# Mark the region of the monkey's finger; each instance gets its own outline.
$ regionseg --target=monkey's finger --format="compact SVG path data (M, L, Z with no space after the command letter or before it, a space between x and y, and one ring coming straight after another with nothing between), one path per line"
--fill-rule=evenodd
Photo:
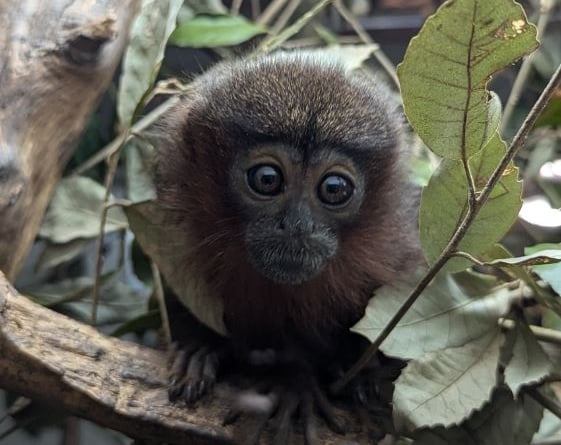
M168 377L168 395L170 400L173 401L179 397L183 391L184 385L183 379L187 366L188 359L186 351L181 349L177 350L175 344L170 351L170 357L172 357L172 361L169 368Z
M278 422L277 432L275 434L272 445L285 445L291 443L290 438L292 434L293 424L293 417L299 405L299 398L297 394L292 392L285 393L282 401L279 406L276 418Z
M319 412L322 417L326 422L331 429L338 434L345 435L346 430L341 421L338 417L333 408L331 404L315 380L313 378L311 384L313 397L317 408Z
M305 445L319 445L320 443L318 437L317 428L317 419L314 413L313 404L313 398L311 393L307 392L303 395L303 399L300 408L304 424L304 429Z
M202 347L193 354L190 359L185 376L185 386L183 392L183 396L187 403L191 404L198 400L201 396L201 391L202 389L200 384L202 376L202 372L205 358L208 352L208 347Z

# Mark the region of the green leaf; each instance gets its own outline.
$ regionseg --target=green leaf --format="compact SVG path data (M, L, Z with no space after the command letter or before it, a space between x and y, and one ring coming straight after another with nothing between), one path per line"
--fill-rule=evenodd
M130 43L126 50L123 60L123 66L119 86L117 102L117 110L121 126L125 128L129 127L137 114L137 110L143 99L153 83L160 68L168 38L176 26L176 17L184 0L143 0L140 14L135 20L132 26L130 36Z
M381 346L381 350L388 355L405 359L418 358L429 352L439 351L448 348L457 348L466 345L497 329L498 318L505 314L510 308L510 297L507 289L501 289L482 298L468 298L449 274L439 274L418 299ZM394 287L386 286L378 289L366 308L365 316L350 330L361 334L373 342L410 293L412 286L402 285Z
M413 445L528 445L533 435L538 428L542 416L543 408L529 396L523 395L515 401L508 390L501 388L493 394L491 402L485 405L482 410L476 412L459 426L454 426L447 429L440 427L430 430L424 430L417 434Z
M177 248L178 244L189 245L189 240L185 239L186 235L185 227L175 226L173 222L173 215L170 215L154 201L147 201L124 208L131 228L135 235L136 239L144 251L156 264L169 285L180 299L198 319L217 332L224 335L227 333L223 318L223 301L209 290L207 284L195 273L185 266L185 261L182 261L183 252ZM166 230L161 229L166 226Z
M467 189L464 169L460 161L450 160L443 160L423 191L420 212L420 231L421 243L428 262L432 264L442 252L467 210ZM511 164L504 173L487 202L482 208L458 247L459 250L475 255L487 249L494 243L501 239L515 221L522 204L521 197L522 183L518 181L518 169ZM481 191L484 186L504 155L506 148L504 143L496 133L483 150L471 158L469 162L477 191ZM471 265L466 259L454 258L445 265L447 271L459 271Z
M75 258L82 253L83 253L90 240L81 238L79 238L63 244L56 244L48 242L40 255L36 266L38 271L49 269L69 261Z
M428 147L440 156L451 159L469 158L484 147L496 131L498 124L496 109L490 111L490 97L487 87L491 75L509 65L538 46L535 27L527 23L523 8L512 0L449 0L442 5L435 14L427 19L419 34L411 40L403 61L397 69L406 114L413 127Z
M460 423L489 400L496 383L496 375L502 337L498 328L477 340L457 348L450 348L443 351L430 353L410 362L395 383L394 402L394 420L398 426L403 425L408 430L439 425L448 426Z
M142 314L125 322L112 332L110 335L116 337L120 337L128 333L142 332L151 329L158 329L161 325L160 310L155 309Z
M538 430L532 439L532 444L553 445L559 445L561 442L561 419L560 419L548 410L545 410L543 417Z
M507 340L505 344L512 356L506 365L505 373L505 382L511 389L515 397L518 397L520 390L527 385L539 383L553 371L553 365L533 334L527 325L522 322L518 322L513 330L510 331L506 334Z
M153 145L145 139L135 137L127 143L125 148L126 158L126 177L128 198L133 202L149 201L156 198L155 186L153 180L153 161L156 151Z
M310 50L309 51L319 55L322 60L328 60L332 58L343 63L346 69L351 70L355 70L361 68L365 62L370 58L372 54L378 47L378 45L372 44L362 44L358 45L332 45L327 47Z
M532 266L559 263L561 260L561 249L548 249L544 250L541 250L525 256L508 258L496 259L485 264L507 267L511 265L524 266Z
M546 126L557 126L561 125L561 89L548 103L536 122L535 127Z
M72 177L62 179L58 185L45 216L38 234L54 243L67 243L79 238L91 238L99 236L100 226L100 217L104 202L105 190L102 185L86 177ZM109 232L127 228L128 226L127 220L122 210L116 207L112 207L108 211L107 223L104 231Z
M260 34L267 32L267 27L257 24L251 22L241 15L226 15L224 16L198 16L178 25L176 29L170 37L170 43L179 46L201 48L205 47L210 48L236 45L244 42Z
M531 270L536 273L539 277L549 284L558 295L561 295L561 263L554 264L534 265ZM555 250L557 255L561 255L561 243L556 244L540 244L525 248L525 254L535 254L543 250Z

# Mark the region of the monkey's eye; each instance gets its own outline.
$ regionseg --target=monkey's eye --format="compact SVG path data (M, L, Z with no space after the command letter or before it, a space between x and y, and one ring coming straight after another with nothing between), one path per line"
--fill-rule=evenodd
M343 176L332 174L324 177L318 188L318 196L323 203L332 206L338 206L347 202L352 196L354 192L354 185L349 179Z
M277 167L273 165L262 164L255 166L248 170L247 176L249 185L256 193L267 196L273 196L279 194L282 190L284 179L281 170Z

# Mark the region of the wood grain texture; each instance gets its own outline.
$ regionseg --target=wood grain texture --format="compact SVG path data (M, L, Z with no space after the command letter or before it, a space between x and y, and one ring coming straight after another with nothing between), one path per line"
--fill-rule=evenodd
M238 425L223 428L222 421L232 402L233 389L226 383L219 384L213 397L204 398L195 408L187 408L184 404L168 402L166 383L166 356L163 352L103 335L93 328L34 303L17 292L0 271L0 387L55 407L142 440L154 440L171 444L208 445L231 444ZM323 445L361 444L372 443L362 434L353 432L340 437L321 425L318 434ZM346 425L356 425L357 420L352 413L338 410L345 420ZM270 443L271 435L269 430L263 442ZM298 436L295 443L303 443L302 437Z
M0 137L0 268L13 280L35 237L44 212L57 182L99 98L110 82L126 43L130 24L140 4L140 0L70 0L62 2L33 0L3 0L0 4Z

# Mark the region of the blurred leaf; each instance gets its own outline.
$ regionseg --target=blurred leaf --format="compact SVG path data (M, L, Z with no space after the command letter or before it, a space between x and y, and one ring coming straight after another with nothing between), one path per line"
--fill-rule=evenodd
M540 115L534 127L549 126L561 126L561 87L547 104L545 109Z
M391 356L406 359L423 357L424 354L449 348L456 348L470 344L488 333L496 331L498 318L506 313L510 307L510 297L507 289L499 289L493 294L480 298L468 298L450 275L442 273L438 275L417 300L381 346L381 351ZM365 336L372 342L378 335L408 296L413 286L402 285L394 287L385 286L377 290L367 306L365 315L351 330Z
M369 59L374 51L378 48L378 45L372 44L362 44L358 45L333 45L308 51L319 55L322 60L331 60L331 59L342 62L346 69L351 70L355 70L361 68L365 61Z
M135 137L127 143L125 150L126 156L126 168L127 190L128 198L133 202L138 202L152 200L156 198L155 186L153 180L153 170L152 165L156 150L148 140Z
M540 250L530 254L520 257L516 257L497 259L491 261L485 264L507 267L511 265L524 266L532 266L550 264L554 264L561 261L561 248L559 249L550 249Z
M467 189L464 169L460 161L443 160L423 191L420 212L420 235L424 252L430 264L436 260L447 244L467 210ZM475 256L499 240L505 234L515 221L522 204L521 197L522 183L518 181L518 169L511 164L504 174L459 245L458 250L470 253ZM477 192L482 189L504 155L506 149L503 140L496 134L486 147L469 160ZM458 271L469 267L472 263L462 258L453 258L444 267L449 271Z
M178 297L199 320L219 333L226 335L227 331L224 322L223 316L224 312L223 301L210 291L207 284L199 277L185 263L183 249L189 246L184 227L174 225L172 217L154 201L148 201L126 207L125 209L131 228L138 242L144 251L156 264L168 284ZM166 226L166 230L161 229Z
M493 136L498 126L501 106L495 98L491 98L486 87L492 74L507 67L522 56L531 52L538 46L535 27L527 23L525 14L520 6L511 0L459 0L447 2L432 16L427 19L418 35L411 40L403 61L397 68L406 115L417 133L431 150L448 159L468 158L482 149Z
M184 0L143 0L140 14L133 23L130 35L130 42L124 54L122 73L120 78L117 105L117 110L121 126L125 128L129 127L137 113L137 109L148 91L152 86L159 71L167 41L176 26L176 17Z
M210 48L237 45L267 31L265 26L256 24L251 22L241 15L227 15L223 16L198 16L178 25L176 29L170 37L170 43L178 46L199 48L204 47Z
M539 383L553 371L553 365L544 351L539 344L536 338L527 325L522 322L517 322L515 328L506 334L507 339L504 346L510 350L506 353L511 356L506 365L504 373L505 377L505 384L509 386L516 398L523 387L532 384Z
M536 300L545 307L553 310L561 316L561 301L558 297L553 297L550 293L540 287L532 275L527 268L520 266L513 265L508 267L507 271L528 285L533 292L533 295ZM500 258L504 258L512 255L505 247L499 244L497 244L480 254L480 258L484 261L489 261ZM549 244L536 245L536 251L543 249L551 248ZM555 265L547 265L538 267L544 267L557 266ZM529 250L525 253L531 253Z
M558 45L561 40L561 31L558 27L550 26L544 34L543 36L540 36L540 49L532 56L532 63L541 76L545 79L549 79L552 75L557 67L561 64L561 47Z
M532 271L536 273L539 277L549 284L558 295L561 295L561 263L554 264L549 264L532 266ZM525 254L534 254L537 252L544 250L554 250L561 255L561 243L556 244L539 244L525 248Z
M561 316L557 315L554 311L548 309L544 309L542 316L542 323L543 327L556 330L561 331Z
M79 238L63 244L56 244L47 242L43 250L40 255L36 266L38 271L49 269L69 261L75 258L82 253L83 253L86 247L91 241L87 239Z
M528 445L541 420L543 409L540 405L527 395L522 395L518 400L514 400L511 394L503 389L499 389L494 394L491 402L459 426L454 426L448 429L439 426L431 430L425 430L418 433L413 445Z
M423 187L427 186L431 177L435 170L435 168L431 161L427 159L416 158L411 161L410 167L412 175L411 176L413 183Z
M333 33L330 29L320 24L318 24L313 27L318 36L323 39L326 44L331 45L337 45L339 44L337 34Z
M450 426L461 422L488 401L496 384L496 375L502 338L499 327L478 339L458 348L450 348L443 351L429 353L420 358L410 362L395 383L394 404L394 418L397 425L404 425L408 430L439 425Z
M104 203L105 191L104 187L98 183L86 177L69 177L61 180L58 185L45 216L39 231L39 235L54 243L66 243L79 238L91 238L99 236L101 211ZM113 207L109 209L105 231L109 232L127 228L127 220L123 212L120 208Z
M161 319L159 310L151 310L125 322L112 332L110 336L120 337L128 333L133 333L142 332L151 329L158 329L161 325Z

